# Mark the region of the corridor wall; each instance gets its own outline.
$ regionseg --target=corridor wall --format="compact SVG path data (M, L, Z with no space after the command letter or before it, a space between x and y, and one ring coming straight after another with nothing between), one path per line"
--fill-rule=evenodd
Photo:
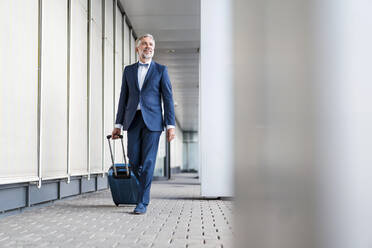
M135 35L130 26L124 20L123 9L118 1L108 0L5 0L0 2L0 26L4 33L0 40L1 55L0 112L0 188L0 211L6 211L76 194L92 191L107 187L106 172L111 165L111 161L105 136L111 133L114 123L115 107L117 103L121 85L121 77L125 62L124 51L128 51L126 55L128 64L131 46L129 34ZM125 30L129 37L124 39ZM18 200L7 201L8 197Z

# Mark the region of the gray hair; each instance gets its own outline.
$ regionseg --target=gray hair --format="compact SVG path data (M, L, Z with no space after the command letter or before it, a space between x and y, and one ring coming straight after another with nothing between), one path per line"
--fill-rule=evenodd
M146 37L150 37L153 41L155 47L155 41L154 37L150 34L145 34L143 35L138 38L137 39L135 43L137 48L140 44L142 39Z

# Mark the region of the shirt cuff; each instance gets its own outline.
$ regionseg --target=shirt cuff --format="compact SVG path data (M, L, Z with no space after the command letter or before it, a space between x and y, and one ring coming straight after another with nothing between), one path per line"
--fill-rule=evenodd
M171 128L175 128L175 126L173 125L167 125L166 128L167 130Z
M119 124L115 124L115 128L117 128L122 129L123 125Z

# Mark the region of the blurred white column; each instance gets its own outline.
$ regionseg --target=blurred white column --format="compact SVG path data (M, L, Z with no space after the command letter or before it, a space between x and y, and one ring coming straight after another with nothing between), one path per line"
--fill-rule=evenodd
M227 0L201 0L201 28L200 61L200 119L199 131L200 145L200 162L201 194L208 197L229 196L233 196L233 170L234 170L232 158L233 113L232 104L233 103L232 92L233 81L232 76L232 30L231 1Z
M319 123L319 151L320 149L318 180L322 186L320 194L320 225L322 232L323 247L372 247L372 233L371 229L372 217L372 121L372 21L372 2L365 0L354 0L330 1L317 6L318 17L316 24L318 32L316 37L318 45L317 68L320 118Z
M372 151L372 69L371 1L361 0L341 0L304 1L290 0L277 1L245 0L234 0L234 10L235 92L234 140L236 168L235 176L236 204L236 247L304 248L309 247L340 248L371 247L372 197Z

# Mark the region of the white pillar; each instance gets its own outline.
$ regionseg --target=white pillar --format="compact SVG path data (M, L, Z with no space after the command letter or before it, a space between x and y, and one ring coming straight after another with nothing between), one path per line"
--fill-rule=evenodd
M232 159L232 134L233 136L232 123L233 114L232 105L232 88L233 84L232 75L232 45L231 4L229 0L201 0L201 28L200 63L200 124L199 128L200 138L200 162L201 194L208 197L229 196L233 196L233 173L234 167Z
M320 221L319 226L323 228L321 238L323 247L372 247L372 241L371 229L372 215L372 122L372 18L371 14L372 2L367 0L345 0L341 1L329 0L317 7L320 19L317 23L318 32L317 39L320 48L317 59L317 63L320 115L319 124L319 176L318 180L322 186L320 194Z

